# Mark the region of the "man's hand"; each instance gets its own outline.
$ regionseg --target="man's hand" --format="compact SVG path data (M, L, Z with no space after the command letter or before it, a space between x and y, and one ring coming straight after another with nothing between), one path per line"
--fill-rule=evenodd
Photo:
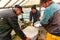
M31 39L27 37L26 40L31 40Z
M39 19L42 20L43 18L44 17L40 16Z

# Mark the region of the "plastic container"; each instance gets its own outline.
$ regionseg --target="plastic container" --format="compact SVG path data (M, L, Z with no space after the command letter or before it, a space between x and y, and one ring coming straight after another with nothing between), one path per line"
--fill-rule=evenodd
M27 37L31 38L31 40L36 40L36 39L38 35L38 29L32 26L28 26L28 27L23 30L23 31Z

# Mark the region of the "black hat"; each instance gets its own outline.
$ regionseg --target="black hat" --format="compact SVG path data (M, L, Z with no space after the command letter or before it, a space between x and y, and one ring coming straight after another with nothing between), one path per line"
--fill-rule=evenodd
M34 5L30 8L32 9L36 9L36 5Z
M17 5L15 5L15 7L21 9L21 12L24 13L21 6Z

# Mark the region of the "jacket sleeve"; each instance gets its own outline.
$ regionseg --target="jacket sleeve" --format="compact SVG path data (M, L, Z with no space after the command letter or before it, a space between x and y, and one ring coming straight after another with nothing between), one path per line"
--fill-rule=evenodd
M32 21L32 12L30 12L30 21Z
M23 40L27 39L26 38L25 34L21 31L19 26L18 23L18 17L14 16L12 17L7 18L7 20L11 27L13 28L17 35L19 35Z
M40 21L41 26L42 25L47 24L49 19L51 16L50 14L44 13L43 18L44 19Z

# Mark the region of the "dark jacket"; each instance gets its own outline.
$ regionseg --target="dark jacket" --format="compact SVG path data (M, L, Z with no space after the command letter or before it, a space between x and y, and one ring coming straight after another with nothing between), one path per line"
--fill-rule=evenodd
M10 32L11 34L12 29L14 29L16 33L17 34L24 40L26 39L26 37L24 33L20 30L18 23L18 18L14 11L12 9L8 9L8 10L1 11L0 14L0 40L4 40L2 39L7 40L8 38L11 39Z
M37 9L37 11L34 15L31 10L30 15L30 20L31 22L33 17L33 22L34 22L38 21L40 16L40 13Z
M60 36L60 10L59 10L53 14L53 17L52 15L48 22L47 26L45 28L51 33L55 35L56 35Z
M49 33L60 36L60 5L57 4L53 2L54 3L51 3L46 9L45 7L43 18L40 22L41 26L42 24L44 28L45 26L45 28Z

